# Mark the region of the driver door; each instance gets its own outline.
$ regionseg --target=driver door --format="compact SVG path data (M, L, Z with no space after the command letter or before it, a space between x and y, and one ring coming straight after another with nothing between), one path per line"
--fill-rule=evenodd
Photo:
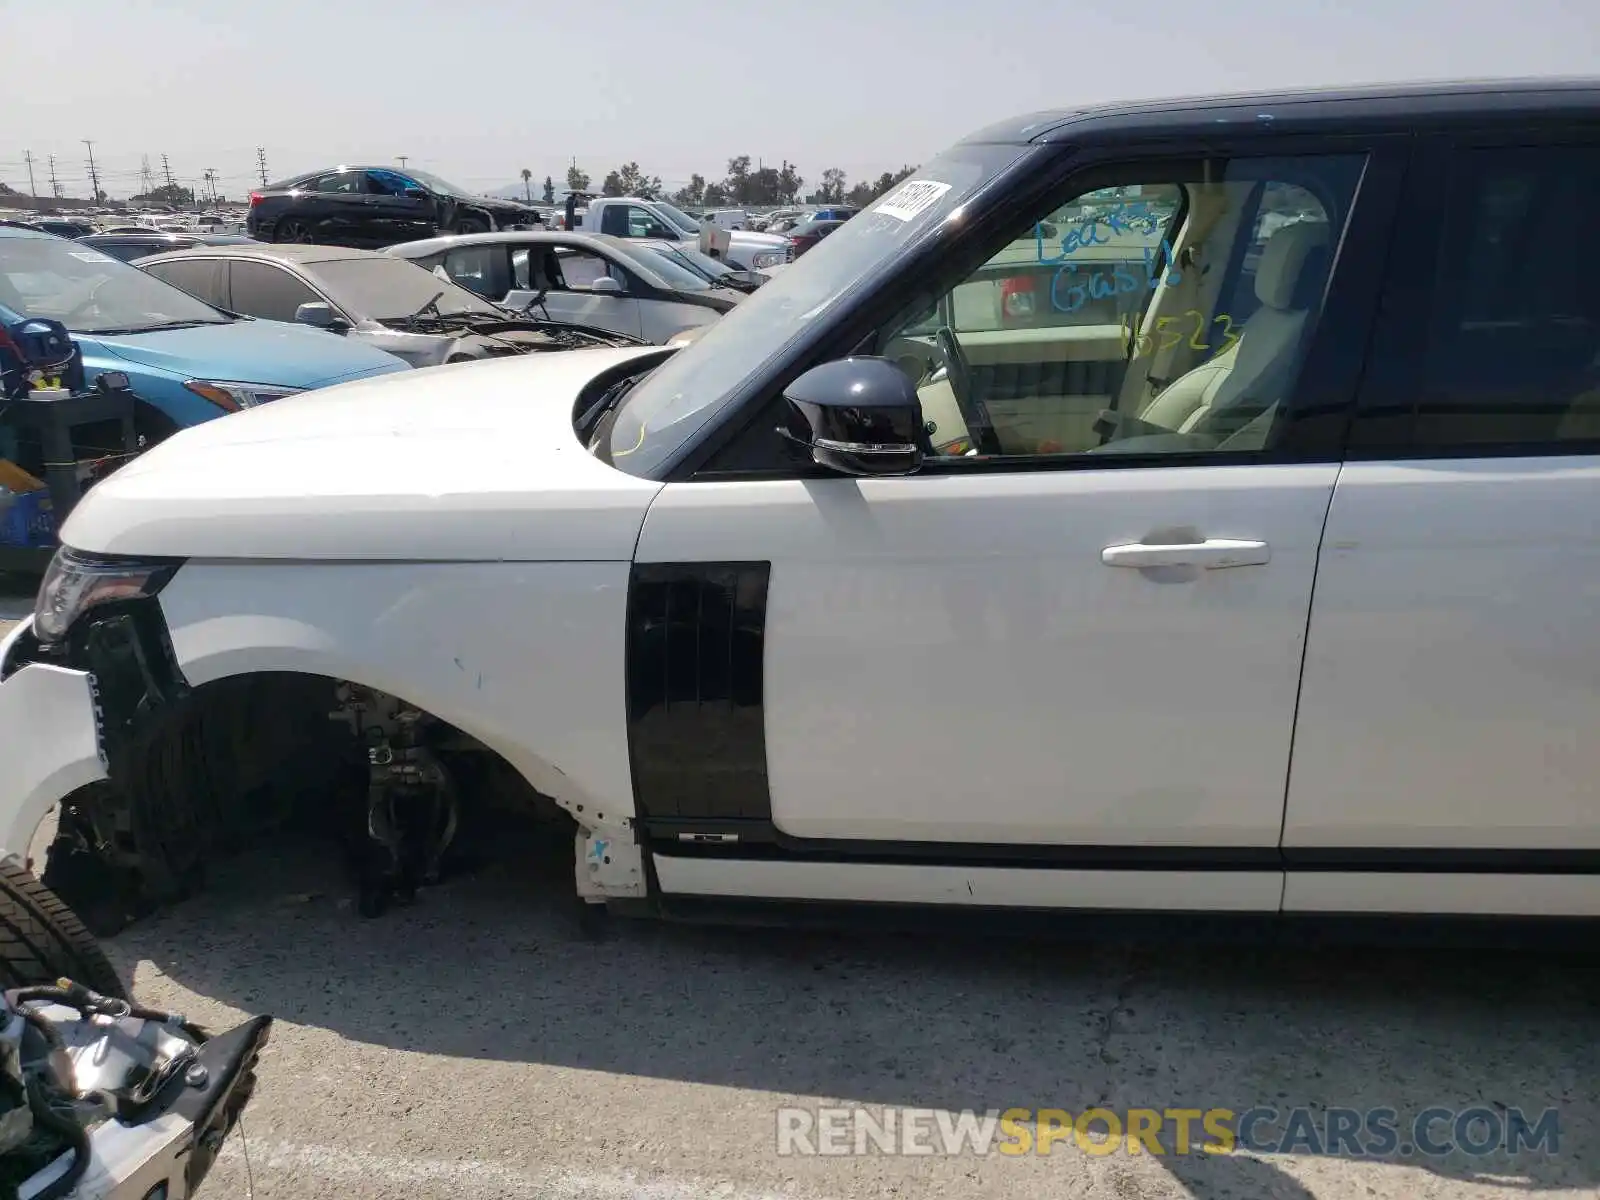
M740 815L769 821L782 864L747 866L748 886L771 896L828 892L837 899L1276 910L1281 894L1278 846L1303 646L1322 525L1339 468L1342 423L1323 419L1350 401L1375 299L1379 238L1392 215L1392 194L1378 181L1359 187L1377 156L1345 149L1327 154L1150 163L1059 195L1028 225L994 238L978 268L908 289L934 299L877 332L865 350L890 356L918 384L935 456L914 476L848 478L791 466L789 478L709 472L667 485L650 510L637 551L640 564L704 564L765 576L765 609L744 627L759 633L765 789L745 788ZM1314 198L1294 218L1321 224L1276 243L1264 207L1271 183L1292 183ZM674 868L661 872L665 889L725 886ZM1028 275L1035 308L1007 303L1007 280ZM1029 876L973 874L987 868L1077 867ZM1107 884L1107 869L1136 866L1136 883ZM645 816L652 816L648 774L637 771ZM1237 318L1233 305L1260 307L1263 320Z

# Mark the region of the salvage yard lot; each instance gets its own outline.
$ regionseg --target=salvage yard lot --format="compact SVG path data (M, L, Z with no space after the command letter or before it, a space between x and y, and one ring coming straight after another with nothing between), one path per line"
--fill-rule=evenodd
M465 1200L763 1197L1206 1198L1594 1196L1600 1188L1600 971L1590 959L1433 952L1264 950L734 930L613 922L608 938L584 941L571 916L570 881L561 874L495 867L426 892L418 906L366 922L353 915L332 852L316 843L281 841L226 864L205 894L121 933L109 949L145 1001L181 1009L213 1026L259 1010L280 1017L247 1126L256 1194L263 1197L450 1197ZM1430 1106L1559 1109L1559 1154L1379 1163L1315 1156L1086 1155L1067 1138L1047 1157L778 1157L775 1108L843 1102L927 1108L1108 1108L1391 1107L1414 1115ZM244 1195L244 1161L234 1141L217 1171L216 1195Z

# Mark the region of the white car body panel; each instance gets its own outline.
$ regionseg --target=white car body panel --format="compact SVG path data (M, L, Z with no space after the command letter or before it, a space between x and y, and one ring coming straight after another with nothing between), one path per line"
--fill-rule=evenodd
M0 851L26 858L36 829L52 806L72 791L107 777L98 742L95 699L88 673L44 664L30 664L0 685L0 729L6 736L0 780Z
M665 344L685 331L711 326L723 315L707 307L654 300L638 301L640 306L641 336L653 344Z
M1283 912L1350 915L1406 914L1493 917L1543 916L1600 917L1600 878L1582 874L1509 874L1299 871L1289 873L1284 892Z
M640 337L643 301L630 297L617 295L592 295L577 291L549 291L534 310L539 316L546 312L552 320L593 326ZM521 310L533 301L536 292L515 289L504 298L503 304Z
M1600 847L1600 740L1600 520L1600 457L1348 463L1333 497L1318 577L1299 710L1284 834L1284 846L1420 847L1466 849L1591 849Z
M645 521L638 548L640 562L771 560L766 627L767 759L774 822L794 837L1108 845L1274 847L1279 840L1296 692L1318 542L1337 467L1213 467L666 485ZM1261 539L1270 544L1271 563L1167 579L1101 564L1101 550L1181 526L1211 538Z
M622 688L627 562L539 563L188 563L159 596L179 666L192 686L251 672L288 671L357 681L438 713L501 755L535 787L564 805L581 806L591 828L617 825L633 812Z
M578 442L570 419L576 394L598 371L650 352L649 348L568 351L432 368L402 376L411 387L374 388L366 380L295 396L182 431L119 470L89 492L63 525L62 540L77 549L101 553L224 559L498 561L626 561L631 558L640 522L660 484L626 475L599 462Z
M772 899L1034 908L1072 908L1131 911L1179 909L1218 912L1277 912L1284 881L1278 872L1111 871L810 862L742 860L657 856L654 863L662 891L669 894Z

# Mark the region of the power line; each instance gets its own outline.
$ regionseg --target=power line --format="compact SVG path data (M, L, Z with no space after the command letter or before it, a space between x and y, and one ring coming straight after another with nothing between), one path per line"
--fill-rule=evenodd
M100 197L100 189L98 176L93 157L93 141L88 139L82 139L88 151L88 160L87 165L92 187L91 196L92 200L98 201Z
M25 150L24 155L24 160L27 165L27 169L29 180L30 195L37 200L37 193L34 181L33 165L34 160L30 150Z

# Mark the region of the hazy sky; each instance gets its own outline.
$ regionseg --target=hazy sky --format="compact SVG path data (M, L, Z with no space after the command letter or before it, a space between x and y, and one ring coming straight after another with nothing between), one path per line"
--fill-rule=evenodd
M1372 80L1600 73L1600 0L1520 0L1510 5L1460 0L1151 0L1063 3L1059 0L807 0L785 5L746 0L173 0L50 0L15 11L21 24L0 45L0 180L26 190L25 150L33 152L37 186L45 194L49 154L70 194L87 195L84 138L92 138L103 185L115 196L135 191L144 154L159 173L161 154L185 183L214 167L225 191L238 195L254 181L258 145L274 178L344 161L380 162L399 157L479 191L515 181L523 167L560 182L571 155L595 178L628 159L674 184L697 172L719 179L731 155L794 161L810 184L830 165L855 178L923 160L964 133L1005 115L1084 101Z

